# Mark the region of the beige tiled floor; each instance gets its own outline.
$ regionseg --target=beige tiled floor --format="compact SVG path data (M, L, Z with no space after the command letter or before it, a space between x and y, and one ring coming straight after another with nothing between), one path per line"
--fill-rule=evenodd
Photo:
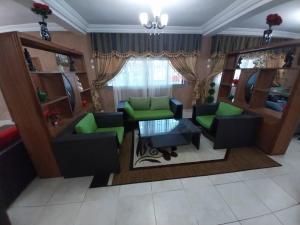
M13 225L122 225L203 225L215 225L219 224L236 225L300 225L300 141L294 139L290 144L287 154L283 156L273 156L272 158L282 164L282 167L264 169L202 177L187 178L174 180L90 189L88 187L91 181L91 177L67 179L59 178L42 180L38 179L34 180L15 202L8 211Z

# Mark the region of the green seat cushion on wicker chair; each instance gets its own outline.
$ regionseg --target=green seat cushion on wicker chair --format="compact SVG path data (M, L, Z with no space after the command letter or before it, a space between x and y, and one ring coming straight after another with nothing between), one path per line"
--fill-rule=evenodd
M116 132L118 140L118 143L121 144L123 143L124 131L124 127L111 127L107 128L97 128L95 132Z
M242 114L243 113L243 109L240 108L230 104L222 102L220 102L217 110L216 113L217 116L237 116Z
M215 115L207 115L205 116L198 116L196 117L196 121L202 126L205 128L210 129L212 125L213 121L215 117Z
M80 134L87 133L93 133L97 129L97 125L93 114L92 113L88 113L75 125L75 129L76 133Z

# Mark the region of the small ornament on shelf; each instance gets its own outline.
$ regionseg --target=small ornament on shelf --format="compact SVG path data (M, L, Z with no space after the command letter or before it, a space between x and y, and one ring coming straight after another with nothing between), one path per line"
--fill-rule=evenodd
M277 14L269 14L266 18L266 24L270 27L266 30L265 30L263 34L264 42L267 44L271 43L272 38L272 34L273 30L272 31L272 26L277 26L281 24L283 22L281 16Z
M24 48L24 52L25 60L29 70L32 71L36 71L36 69L33 64L32 59L29 52L27 48Z
M76 75L76 80L77 86L79 90L79 91L83 91L83 87L81 82L80 81L79 77Z
M42 21L39 22L41 29L40 34L43 39L49 41L51 41L51 36L49 31L47 27L47 23L44 21L49 17L47 16L52 14L52 10L48 7L50 6L43 4L34 2L32 7L31 9L35 14L43 16L42 17Z
M285 58L284 62L286 63L281 67L284 68L290 68L292 66L295 54L294 50L290 49L289 50L286 55Z
M37 90L37 95L41 103L45 103L47 101L48 97L48 95L46 91L42 90L38 87Z
M86 107L88 105L88 101L86 99L82 99L82 107Z
M55 127L60 125L61 121L61 117L60 119L59 113L58 111L46 109L43 114L44 114L45 118L46 118L47 122L51 123L51 125Z

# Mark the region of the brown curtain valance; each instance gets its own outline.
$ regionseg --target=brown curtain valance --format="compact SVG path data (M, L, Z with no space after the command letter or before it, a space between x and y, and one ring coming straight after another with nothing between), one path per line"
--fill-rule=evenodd
M135 33L137 34L129 33L91 33L92 48L94 56L103 56L111 54L115 55L119 57L142 56L156 56L177 57L181 55L194 55L200 53L201 47L201 42L202 36L198 34L167 34L151 35L147 33Z

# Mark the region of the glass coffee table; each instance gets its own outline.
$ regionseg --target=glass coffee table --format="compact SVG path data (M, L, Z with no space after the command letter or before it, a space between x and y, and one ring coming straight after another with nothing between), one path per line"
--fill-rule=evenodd
M148 148L149 147L153 149L171 148L172 150L176 150L176 147L182 145L187 145L191 143L199 150L200 144L201 129L196 126L188 119L181 119L177 120L173 119L163 119L161 120L139 121L139 138L137 147L136 152L137 155L144 155Z

